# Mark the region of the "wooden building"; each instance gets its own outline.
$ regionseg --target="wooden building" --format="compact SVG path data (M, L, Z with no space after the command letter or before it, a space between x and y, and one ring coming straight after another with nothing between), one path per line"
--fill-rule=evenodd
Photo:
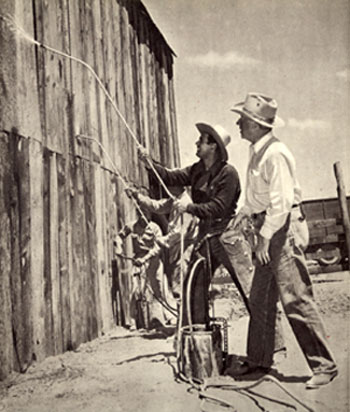
M173 77L173 53L140 0L1 0L0 7L0 295L0 380L14 370L24 371L34 361L69 350L110 330L115 324L124 325L129 317L130 273L125 263L119 262L119 270L113 262L112 239L123 223L134 218L134 205L125 195L123 185L111 162L96 142L76 139L80 133L97 139L109 155L123 177L139 187L149 188L148 177L138 160L135 142L103 90L104 86L140 143L148 148L155 159L166 166L173 167L180 164L176 125Z

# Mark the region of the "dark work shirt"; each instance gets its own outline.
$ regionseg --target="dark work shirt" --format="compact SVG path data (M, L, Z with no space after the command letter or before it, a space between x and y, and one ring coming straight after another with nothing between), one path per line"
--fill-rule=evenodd
M178 185L191 187L191 193L193 204L189 205L187 211L200 218L202 229L205 225L205 231L209 231L224 230L228 222L235 212L241 191L239 177L235 168L225 162L217 162L206 172L203 161L200 161L186 168L169 170L159 165L154 166L166 184L170 186L174 186Z

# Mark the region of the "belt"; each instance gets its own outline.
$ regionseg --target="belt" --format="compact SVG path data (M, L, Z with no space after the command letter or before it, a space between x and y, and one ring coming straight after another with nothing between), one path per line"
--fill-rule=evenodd
M266 214L266 211L261 211L263 212L255 213L254 213L251 215L253 219L257 219L260 216L262 216ZM298 204L294 204L292 205L292 209L300 207L301 208L302 208L302 204L300 203ZM303 215L303 210L302 213Z
M234 215L231 215L219 218L205 218L200 220L200 223L211 224L215 223L219 223L223 222L228 221L234 217L236 215L232 214Z
M266 211L261 211L263 212L255 213L251 214L251 217L254 219L256 219L260 217L260 216L264 216L266 213Z

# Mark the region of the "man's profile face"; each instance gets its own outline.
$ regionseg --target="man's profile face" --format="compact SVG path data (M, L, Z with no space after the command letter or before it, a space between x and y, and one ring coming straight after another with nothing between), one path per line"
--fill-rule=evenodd
M208 139L209 135L205 133L202 133L199 137L196 143L197 149L196 154L200 159L204 159L205 158L211 153L214 151L216 146L215 143L208 143Z
M253 141L252 138L254 135L257 128L256 123L252 120L245 116L241 116L236 123L240 129L241 137L249 141Z

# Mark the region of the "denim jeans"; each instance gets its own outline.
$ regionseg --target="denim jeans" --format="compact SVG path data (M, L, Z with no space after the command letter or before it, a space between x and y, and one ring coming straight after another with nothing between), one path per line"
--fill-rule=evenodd
M276 319L276 303L280 298L288 320L309 366L314 373L336 370L335 362L327 341L325 330L314 298L312 286L302 249L296 244L293 228L297 222L293 212L289 216L285 224L271 239L269 251L271 259L270 263L264 266L257 263L250 296L250 303L251 315L249 324L247 353L249 362L264 367L270 367L272 363L275 336L274 331Z
M224 242L219 234L209 238L208 240L204 242L197 253L197 256L202 256L206 258L206 264L200 266L192 280L190 294L190 303L192 322L194 324L208 324L209 320L209 286L215 271L221 264L228 270L236 286L241 289L241 293L246 301L247 305L251 281L253 275L254 267L252 263L251 249L248 243L243 236L237 236ZM189 276L187 273L184 284L184 298L187 294ZM187 308L185 304L184 311L184 325L188 324L187 313Z
M199 249L199 254L207 259L209 251L211 268L203 267L196 274L191 285L190 305L191 309L192 323L204 324L209 322L209 296L208 291L211 280L210 273L213 274L221 263L229 272L235 285L242 290L242 294L247 300L248 305L254 273L254 267L252 257L252 232L249 221L245 221L238 227L234 229L230 223L223 233L212 237ZM285 347L282 325L281 311L278 310L275 328L274 351L280 350ZM183 309L184 316L183 325L188 324L186 303ZM188 276L185 281L184 296L186 302L186 296Z

